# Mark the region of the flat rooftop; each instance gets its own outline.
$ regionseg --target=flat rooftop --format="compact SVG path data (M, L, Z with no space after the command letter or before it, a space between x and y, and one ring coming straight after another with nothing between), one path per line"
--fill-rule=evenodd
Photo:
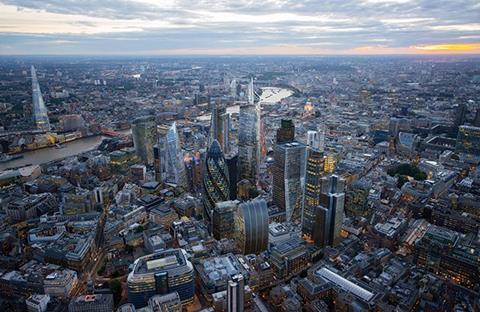
M154 272L171 270L186 265L187 261L181 249L170 249L161 251L148 255L138 258L135 262L135 266L133 272L136 274L141 274Z
M328 281L339 287L345 291L350 293L363 300L366 302L370 302L375 296L375 294L346 279L343 277L324 267L316 271L316 274Z

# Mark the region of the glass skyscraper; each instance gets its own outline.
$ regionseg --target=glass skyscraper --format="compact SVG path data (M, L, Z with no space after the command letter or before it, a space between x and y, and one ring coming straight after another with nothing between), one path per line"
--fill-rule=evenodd
M313 239L316 245L320 247L323 247L327 245L336 246L340 241L340 236L343 220L345 196L344 190L345 180L335 175L321 178L321 186L320 205L314 209L316 218L314 227L313 228Z
M257 199L246 202L240 204L235 216L235 234L237 243L244 254L257 254L266 250L268 246L268 238L269 224L267 202L263 199Z
M183 157L178 131L176 126L176 122L173 122L171 126L162 125L158 127L158 131L159 137L158 144L155 149L155 175L160 177L161 182L174 184L186 188L187 186L187 182Z
M310 239L312 236L315 225L315 213L316 207L320 204L321 186L321 179L324 174L324 154L317 149L311 146L307 147L307 157L306 170L305 185L304 204L302 218L302 231L305 236Z
M230 123L230 114L226 112L226 108L215 102L212 107L211 121L210 130L210 141L214 140L214 139L218 140L224 154L228 154L230 151L230 136L229 138L231 124Z
M37 130L50 131L50 123L48 115L48 111L45 105L40 88L38 81L35 67L31 65L32 87L32 93L33 115L33 119Z
M211 222L214 208L216 203L229 200L230 195L229 192L229 175L227 165L224 158L219 142L215 139L210 145L207 151L207 154L205 162L203 177L203 196L204 214L207 221Z
M132 133L135 150L137 154L145 165L152 165L154 161L154 155L153 148L156 143L157 137L157 133L156 124L154 116L143 116L135 119L132 125Z
M285 212L285 218L287 222L294 222L300 220L303 203L303 196L305 183L306 161L306 145L298 142L292 142L290 143L274 144L274 151L273 182L273 202L281 211Z
M255 182L258 172L260 153L259 147L260 121L260 103L255 103L254 95L253 80L250 81L248 92L248 103L244 103L240 105L239 122L238 149L238 161L239 181L245 179Z

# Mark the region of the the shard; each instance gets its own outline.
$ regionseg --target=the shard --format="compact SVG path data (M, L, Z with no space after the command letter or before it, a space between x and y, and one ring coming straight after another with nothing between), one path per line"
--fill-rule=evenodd
M48 111L43 100L42 94L40 88L37 77L36 71L34 66L32 64L31 68L32 84L32 93L33 115L34 122L37 130L46 131L50 131L50 124L48 115Z

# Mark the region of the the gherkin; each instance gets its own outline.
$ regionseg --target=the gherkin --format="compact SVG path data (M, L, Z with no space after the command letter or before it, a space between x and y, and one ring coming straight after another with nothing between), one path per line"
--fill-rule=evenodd
M203 200L205 219L211 223L212 217L212 213L216 203L229 200L229 182L228 169L219 142L215 139L208 148L205 162L203 178Z

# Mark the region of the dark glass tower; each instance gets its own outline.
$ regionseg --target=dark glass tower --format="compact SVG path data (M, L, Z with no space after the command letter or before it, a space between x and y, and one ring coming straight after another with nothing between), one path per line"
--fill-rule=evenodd
M229 190L229 175L227 165L224 158L219 142L215 139L209 147L207 151L203 176L203 196L204 214L206 219L211 222L212 218L212 214L216 203L229 200L230 195Z

